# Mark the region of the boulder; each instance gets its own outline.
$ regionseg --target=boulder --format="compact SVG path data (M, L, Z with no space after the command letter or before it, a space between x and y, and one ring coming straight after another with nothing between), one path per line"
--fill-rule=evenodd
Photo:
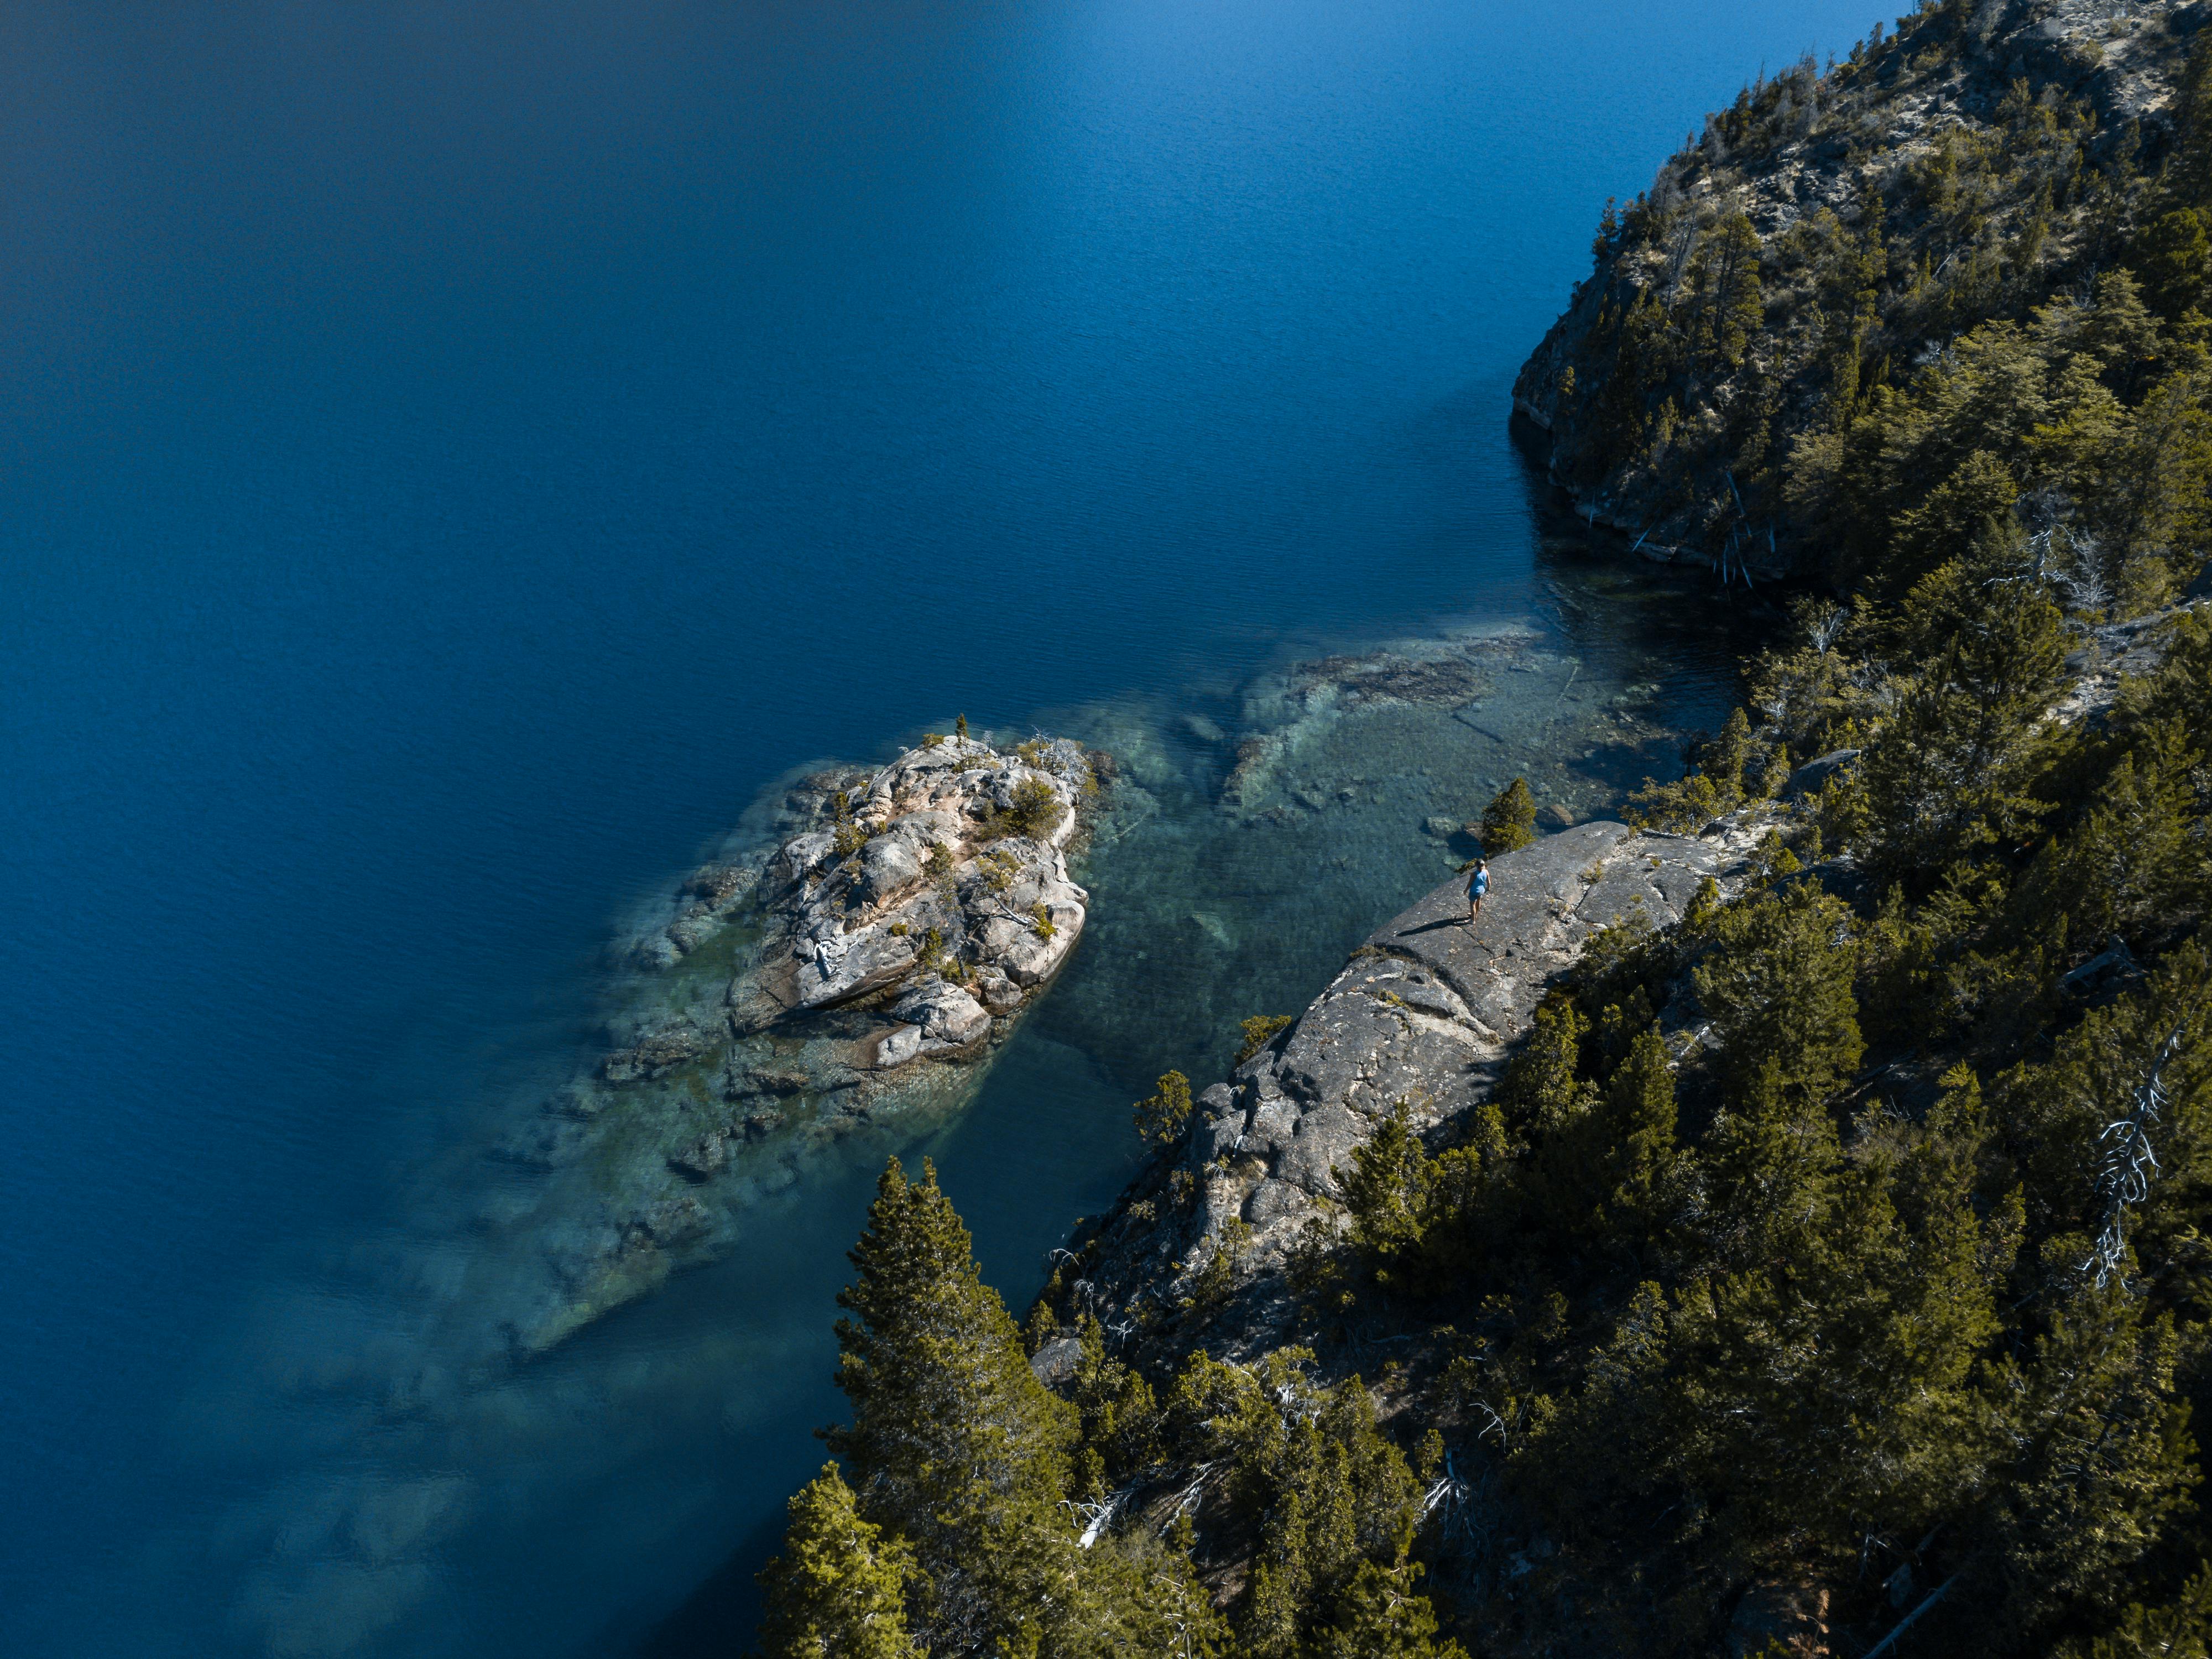
M1286 1181L1271 1179L1261 1182L1251 1194L1244 1206L1244 1218L1256 1228L1265 1229L1281 1222L1298 1220L1314 1209L1313 1200L1304 1189Z
M921 1028L909 1024L901 1024L893 1027L878 1040L872 1064L878 1070L893 1069L915 1059L921 1053L924 1038Z
M1215 1083L1200 1094L1191 1134L1190 1162L1199 1169L1236 1151L1245 1133L1247 1114L1237 1103L1235 1092L1225 1084Z
M727 1130L717 1129L705 1134L669 1158L670 1166L693 1180L707 1180L720 1171L729 1162L731 1135Z
M810 941L811 955L799 967L793 981L800 1007L818 1008L849 1000L890 983L911 969L917 957L914 939L871 928L854 935L838 933L834 923Z
M1858 758L1861 750L1855 749L1844 749L1825 754L1805 763L1793 771L1785 783L1783 792L1784 799L1798 800L1824 787L1832 778Z
M863 905L876 907L922 878L926 840L908 820L869 840L861 849L854 892Z
M1371 1127L1364 1119L1340 1105L1331 1103L1318 1106L1299 1115L1289 1146L1279 1153L1275 1172L1279 1180L1294 1184L1310 1194L1335 1197L1339 1188L1336 1169L1340 1164L1349 1169L1352 1152L1366 1141Z
M1040 936L1034 926L1016 928L1001 948L1001 967L1006 976L1023 988L1033 987L1051 977L1062 963L1085 925L1085 913L1082 904L1070 896L1042 900L1054 930L1049 939Z
M988 1033L992 1016L966 989L933 977L902 995L890 1010L893 1018L921 1028L924 1050L963 1047Z
M779 860L779 872L787 883L794 885L803 881L832 854L835 845L832 831L824 830L800 835L785 844Z
M1022 989L995 968L978 972L973 978L974 992L988 1012L994 1016L1005 1016L1012 1013L1020 1006L1023 1000Z
M603 1063L603 1073L610 1082L622 1083L658 1076L703 1054L708 1045L704 1035L691 1026L668 1027L646 1036L632 1047L610 1054Z
M1062 1387L1073 1382L1082 1356L1082 1346L1079 1338L1063 1335L1044 1344L1030 1359L1031 1369L1041 1382L1050 1388Z

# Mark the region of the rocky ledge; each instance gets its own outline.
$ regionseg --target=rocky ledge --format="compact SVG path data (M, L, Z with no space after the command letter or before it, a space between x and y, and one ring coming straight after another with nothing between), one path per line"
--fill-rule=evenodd
M1071 741L1039 738L1003 751L967 737L931 738L880 768L817 772L780 790L741 842L658 902L621 947L629 969L605 1022L610 1042L506 1152L548 1177L525 1213L498 1219L535 1242L540 1263L508 1336L523 1352L543 1350L611 1308L659 1285L673 1268L714 1258L731 1247L749 1208L799 1182L810 1156L873 1123L910 1138L965 1104L985 1060L1066 960L1088 918L1088 894L1070 878L1066 860L1097 791L1092 757Z
M1117 1332L1175 1328L1176 1346L1202 1346L1218 1358L1249 1358L1289 1340L1295 1313L1288 1276L1294 1250L1308 1227L1338 1228L1341 1173L1401 1102L1418 1128L1432 1133L1486 1101L1548 987L1604 929L1676 921L1708 878L1726 895L1741 889L1772 814L1764 808L1731 817L1696 838L1635 830L1613 821L1578 825L1491 860L1493 885L1478 923L1469 926L1463 881L1449 881L1370 936L1328 987L1285 1031L1201 1096L1179 1167L1156 1162L1085 1243L1076 1297ZM1685 997L1662 1012L1662 1026L1679 1054L1698 1040L1699 1021ZM1169 1189L1195 1182L1194 1202L1173 1202ZM1228 1252L1227 1296L1212 1264ZM1195 1296L1201 1275L1215 1280L1212 1298ZM1048 1373L1055 1361L1049 1348L1038 1359Z

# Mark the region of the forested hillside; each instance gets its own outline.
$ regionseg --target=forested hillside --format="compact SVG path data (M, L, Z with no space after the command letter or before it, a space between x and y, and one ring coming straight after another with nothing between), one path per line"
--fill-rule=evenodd
M1633 534L1797 580L1788 630L1747 667L1748 699L1681 783L1646 789L1632 808L1654 827L1698 837L1720 820L1766 834L1740 891L1709 885L1673 927L1609 930L1551 990L1496 1089L1431 1128L1392 1112L1335 1171L1334 1194L1282 1261L1248 1261L1242 1222L1209 1223L1188 1082L1170 1073L1137 1115L1158 1153L1113 1218L1082 1229L1023 1330L977 1275L966 1235L932 1176L886 1171L839 1326L850 1409L769 1572L769 1656L1202 1654L1261 1659L1464 1654L2204 1656L2212 1639L2212 1507L2200 1444L2212 1383L2212 609L2189 602L2212 537L2212 48L2195 44L2205 7L1928 6L1823 75L1808 64L1750 89L1598 236L1596 271L1522 378L1520 401L1553 428L1559 476ZM1296 1334L1256 1352L1238 1299L1267 1273L1295 1304ZM1108 1258L1140 1234L1174 1264L1126 1295ZM1252 1053L1296 1036L1255 1020Z
M2087 577L2129 582L2136 603L2155 599L2203 548L2204 399L2181 320L2202 302L2212 264L2204 222L2212 181L2203 79L2191 48L2208 8L2083 0L2007 4L1929 5L1821 75L1809 60L1741 93L1623 210L1608 204L1595 241L1595 270L1521 375L1516 404L1552 434L1553 472L1591 512L1651 549L1902 591L1984 514L2033 495L2027 516L2062 531ZM2144 331L2153 321L2171 331L2162 354Z

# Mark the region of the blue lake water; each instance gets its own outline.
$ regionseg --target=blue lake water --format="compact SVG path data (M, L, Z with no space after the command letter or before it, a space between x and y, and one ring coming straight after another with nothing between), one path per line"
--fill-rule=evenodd
M1723 706L1727 641L1564 554L1504 419L1512 373L1586 268L1593 220L1760 67L1849 45L1873 13L1846 2L1021 0L823 3L393 3L13 7L0 28L0 967L20 1019L0 1113L1 1488L0 1647L51 1655L708 1653L743 1640L746 1576L831 1415L827 1328L871 1164L825 1172L737 1259L687 1277L457 1407L410 1413L394 1391L443 1363L418 1310L450 1266L423 1214L464 1202L500 1103L580 1042L610 923L722 834L771 777L966 714L984 726L1235 717L1240 685L1285 660L1437 629L1528 622L1626 682L1653 662L1681 724ZM1024 1294L1042 1252L1127 1176L1131 1078L1218 1054L1192 1034L1097 1015L1139 946L1107 925L1169 866L1159 837L1097 877L1101 933L956 1126L932 1141L994 1276ZM1297 953L1226 945L1224 1009L1295 1006L1360 911L1432 880L1402 848L1384 878L1345 888ZM1213 853L1174 866L1202 895ZM1285 842L1276 887L1308 878Z

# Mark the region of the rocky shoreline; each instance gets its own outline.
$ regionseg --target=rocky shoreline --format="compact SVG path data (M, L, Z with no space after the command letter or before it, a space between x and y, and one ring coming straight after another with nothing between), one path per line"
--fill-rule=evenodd
M1402 1103L1414 1128L1436 1140L1486 1100L1545 993L1597 936L1613 928L1661 928L1679 921L1709 878L1723 897L1739 892L1753 871L1753 853L1784 810L1764 802L1686 837L1600 820L1575 826L1491 860L1493 884L1479 924L1468 927L1463 881L1449 880L1372 933L1288 1028L1199 1096L1190 1133L1174 1155L1157 1158L1108 1214L1077 1236L1078 1266L1062 1275L1071 1302L1117 1334L1178 1353L1200 1346L1218 1358L1245 1359L1291 1340L1298 1314L1291 1282L1297 1252L1311 1227L1333 1238L1344 1226L1340 1181L1357 1152ZM1678 1057L1701 1040L1701 1021L1687 990L1660 1012L1662 1029ZM1072 1337L1041 1349L1036 1364L1050 1382L1073 1360Z
M471 1188L416 1277L460 1377L489 1380L663 1285L672 1273L725 1259L832 1170L909 1148L966 1112L998 1056L1089 933L1091 966L1053 1000L1049 1041L1127 1060L1116 1086L1142 1088L1129 1031L1176 1066L1212 1069L1240 1017L1304 995L1371 919L1468 855L1467 820L1515 774L1528 775L1548 830L1578 823L1649 774L1677 771L1679 732L1655 716L1662 685L1632 648L1583 655L1531 619L1291 661L1244 682L1218 721L1197 711L1107 703L1046 716L1064 736L993 744L963 735L927 738L877 766L817 766L770 785L716 853L653 895L614 934L592 1030L567 1066L515 1087L515 1111L486 1145L509 1177ZM401 1390L410 1400L438 1389L428 1372Z
M1342 1231L1340 1173L1401 1103L1416 1130L1441 1144L1487 1099L1543 995L1600 934L1619 927L1662 928L1679 921L1706 879L1722 900L1735 896L1755 873L1759 847L1773 831L1802 825L1797 805L1857 755L1845 750L1806 761L1775 800L1754 802L1684 836L1601 820L1575 824L1492 860L1493 886L1478 927L1467 927L1463 882L1449 880L1367 937L1292 1024L1198 1096L1190 1133L1173 1155L1156 1158L1107 1215L1087 1224L1074 1240L1081 1266L1062 1276L1076 1305L1114 1328L1178 1354L1200 1346L1218 1358L1249 1358L1291 1340L1297 1315L1290 1282L1296 1252L1313 1226L1332 1239ZM2055 724L2102 723L2124 678L2156 667L2172 623L2209 601L2196 599L2089 630L2067 664L2075 678L2046 715ZM1702 1021L1686 980L1657 1016L1678 1063L1702 1040ZM1040 1365L1048 1374L1071 1352L1065 1340ZM1846 866L1819 867L1832 885L1851 879Z

